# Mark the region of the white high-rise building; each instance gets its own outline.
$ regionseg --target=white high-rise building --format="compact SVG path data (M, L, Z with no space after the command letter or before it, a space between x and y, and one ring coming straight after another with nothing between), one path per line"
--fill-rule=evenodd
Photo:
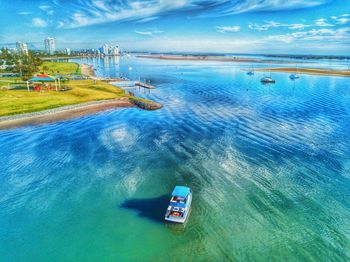
M119 48L117 45L115 48L114 46L111 50L111 55L116 56L118 56L120 53Z
M104 56L105 55L109 55L109 46L106 44L104 44L102 48Z
M16 46L17 52L25 55L28 55L28 48L26 43L18 42L16 42Z
M120 55L120 51L118 46L110 46L106 44L105 43L101 49L101 53L106 56L116 56Z
M69 56L71 54L71 50L69 48L65 48L65 54Z
M55 39L52 37L47 37L45 40L45 49L46 53L51 54L49 55L53 55L55 53L56 49Z

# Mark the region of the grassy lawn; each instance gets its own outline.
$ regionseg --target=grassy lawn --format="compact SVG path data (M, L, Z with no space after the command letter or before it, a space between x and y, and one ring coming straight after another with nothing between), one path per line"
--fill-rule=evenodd
M78 63L68 62L56 62L44 61L40 67L39 65L39 70L40 74L42 72L44 73L53 75L58 74L68 74L81 73L79 64Z
M22 113L26 113L50 109L62 106L82 103L92 101L121 98L122 97L127 97L123 90L119 88L102 81L97 81L95 85L93 80L73 80L61 84L72 89L64 92L48 91L39 92L35 91L28 92L25 90L0 90L0 116L12 115Z
M1 77L0 80L0 87L5 86L9 86L7 85L13 86L11 85L16 85L16 83L23 83L22 78L20 77Z

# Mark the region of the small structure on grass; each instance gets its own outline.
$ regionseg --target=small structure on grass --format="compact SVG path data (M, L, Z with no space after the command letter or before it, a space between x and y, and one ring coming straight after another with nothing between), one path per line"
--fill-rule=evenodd
M44 83L48 82L50 83L54 82L54 87L57 92L61 87L60 83L60 79L61 78L52 76L45 74L37 74L37 75L27 81L27 88L29 92L30 90L30 82L33 86L33 90L34 88L34 84L37 83Z

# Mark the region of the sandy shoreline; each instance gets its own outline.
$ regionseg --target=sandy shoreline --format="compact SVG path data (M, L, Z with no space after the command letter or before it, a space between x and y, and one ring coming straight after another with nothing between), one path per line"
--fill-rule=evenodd
M350 77L350 71L348 70L336 70L332 69L314 68L259 68L255 69L248 69L251 70L265 72L271 72L292 73L305 74L312 75L333 76L346 77ZM247 69L242 69L245 70L249 70Z
M95 77L95 73L93 68L92 65L84 64L80 64L81 70L82 75L83 75L91 77Z
M133 103L130 103L128 98L123 98L125 99L111 100L95 101L82 104L71 105L47 110L30 113L16 115L10 116L0 117L0 129L7 129L14 128L22 126L31 125L36 125L46 123L50 123L58 121L76 118L85 115L90 114L109 109L123 107L134 107Z
M143 58L153 59L168 60L178 60L191 61L195 61L228 62L249 63L257 63L278 64L288 64L295 63L295 62L283 60L263 59L252 58L246 57L240 57L218 56L203 56L183 55L139 55L136 57Z

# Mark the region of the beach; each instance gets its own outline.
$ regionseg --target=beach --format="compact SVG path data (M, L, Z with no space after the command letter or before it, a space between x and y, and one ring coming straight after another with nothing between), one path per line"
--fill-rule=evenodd
M87 64L81 64L80 67L81 67L81 71L82 75L88 76L90 77L94 77L95 75L95 74L94 70L92 66Z
M312 75L331 76L346 77L350 77L350 70L339 70L323 68L255 68L251 69L242 69L246 71L251 70L265 72L270 72L293 73L303 74Z
M186 55L139 55L136 57L143 58L151 59L170 60L174 60L195 61L201 61L205 62L206 61L211 62L209 61L222 62L227 62L248 63L257 63L278 64L286 64L295 63L295 62L284 60L265 59L246 57L223 56L208 56Z
M120 98L122 99L106 100L100 101L96 101L80 104L65 106L53 109L35 112L29 113L10 116L0 117L0 129L7 129L14 128L22 126L31 125L36 125L46 123L50 123L58 121L63 120L71 119L98 112L114 108L130 107L134 107L134 104L130 103L128 98Z

